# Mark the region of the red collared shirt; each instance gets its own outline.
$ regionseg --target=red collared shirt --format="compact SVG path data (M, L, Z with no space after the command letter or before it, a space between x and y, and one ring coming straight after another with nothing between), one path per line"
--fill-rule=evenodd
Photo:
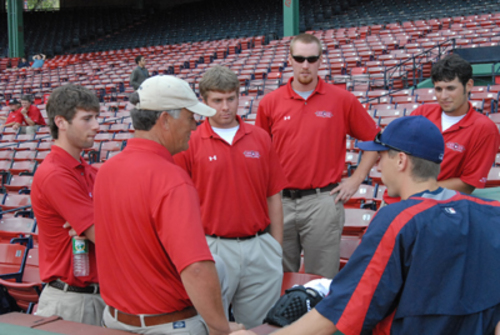
M263 230L271 223L268 213L267 198L280 192L286 184L282 170L268 134L261 129L245 123L238 116L239 128L231 145L214 132L208 121L199 126L197 130L193 132L189 144L189 149L174 156L176 163L187 171L193 180L200 196L202 218L205 234L226 237L244 237L254 235L259 231Z
M29 108L27 114L30 119L35 122L36 125L46 125L46 123L42 115L40 110L34 105L32 103ZM19 113L22 119L22 125L24 126L28 125L24 117L21 112L22 108L22 107L15 112Z
M101 294L106 303L126 313L133 314L162 314L181 310L192 305L181 281L180 274L187 266L200 261L211 261L212 257L203 232L200 215L199 200L196 190L186 172L176 165L167 149L152 140L134 138L129 140L125 149L100 167L95 186L96 243Z
M266 95L259 104L256 125L264 129L271 135L273 143L288 181L287 188L306 189L322 187L332 183L340 182L345 163L346 139L347 134L364 141L372 140L380 130L353 94L329 84L320 79L313 93L305 100L293 91L291 84L294 78L290 78L288 84Z
M12 122L20 123L20 125L23 121L23 117L21 113L17 110L15 111L11 111L8 116L5 122L5 124L14 123Z
M74 277L73 272L72 239L68 233L68 229L63 228L64 223L68 222L77 233L81 235L94 224L93 191L94 182L97 172L95 168L87 164L83 159L79 162L59 146L53 145L50 153L36 171L32 184L31 199L39 230L39 248L40 276L43 282L48 282L59 279L70 285L83 287L98 282L94 244L89 242L90 250L89 254L90 266L89 276L81 277Z
M455 124L443 132L441 120L442 110L439 104L423 104L411 113L412 116L421 115L427 118L431 121L441 130L445 143L445 151L440 173L437 179L438 181L445 180L452 178L459 178L465 183L477 188L484 188L486 183L487 177L495 158L498 149L500 145L500 135L497 127L489 118L482 114L475 111L469 102L470 107L465 117ZM384 201L389 204L399 201L399 198L392 198L388 196L386 191L384 194Z

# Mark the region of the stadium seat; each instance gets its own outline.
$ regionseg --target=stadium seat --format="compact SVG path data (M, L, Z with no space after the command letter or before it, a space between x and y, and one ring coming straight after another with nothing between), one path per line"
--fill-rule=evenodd
M359 235L363 233L366 228L367 228L375 213L375 211L367 209L361 209L345 208L345 222L343 231L342 235Z

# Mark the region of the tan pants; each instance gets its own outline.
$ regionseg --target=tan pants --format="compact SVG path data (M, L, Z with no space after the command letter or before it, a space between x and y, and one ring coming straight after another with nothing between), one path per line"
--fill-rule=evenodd
M299 272L301 251L304 250L304 264L306 273L316 274L331 279L338 273L340 260L340 240L345 218L344 208L341 202L334 204L335 195L330 196L328 192L317 192L319 193L292 200L286 197L282 197L284 215L283 263L285 272Z
M116 319L116 315L111 316L108 305L106 307L103 316L103 325L108 328L127 331L138 334L155 335L208 335L209 333L207 325L200 315L188 319L180 320L176 322L152 326L137 327L128 325L121 322ZM223 260L218 255L213 255L221 289L223 307L227 318L228 304L228 277L227 268Z
M229 281L228 299L231 304L236 322L241 323L248 329L261 325L270 308L274 305L280 296L283 273L282 264L282 249L280 245L270 234L266 233L253 238L240 241L236 240L217 238L207 236L207 242L213 254L221 257L226 264Z
M103 319L105 327L120 330L128 331L133 333L149 335L207 335L209 335L208 328L200 315L187 319L176 322L146 327L137 327L124 324L115 319L117 318L111 315L108 306L105 307Z
M49 317L48 316L56 315L61 317L66 321L72 321L91 325L102 326L102 317L105 304L100 294L94 294L78 293L59 290L48 285L46 285L41 294L37 310L36 315Z

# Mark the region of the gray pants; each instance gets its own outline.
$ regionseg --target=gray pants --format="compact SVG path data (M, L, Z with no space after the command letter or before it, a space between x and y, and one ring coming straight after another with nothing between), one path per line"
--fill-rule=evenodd
M344 208L341 202L334 204L336 194L330 197L329 192L317 192L319 193L292 200L286 197L282 197L284 215L283 263L285 272L298 272L300 267L301 250L304 250L304 264L306 273L316 274L331 279L338 273L340 258L340 241L345 218Z
M221 257L224 261L228 270L229 285L228 298L231 303L236 322L241 323L248 329L261 325L268 311L276 302L280 295L283 275L282 262L282 249L279 243L269 234L263 234L250 239L243 240L221 239L207 236L207 241L212 253Z
M118 321L116 315L111 315L108 306L106 306L103 316L103 323L105 327L120 330L128 331L133 333L149 335L208 335L209 331L207 325L200 315L197 315L191 318L154 326L149 326L137 327L128 325ZM223 260L216 255L213 255L214 260L219 279L221 290L223 307L227 318L228 302L228 276L226 266Z
M102 325L102 317L105 304L100 294L94 294L78 293L59 290L48 285L46 285L41 294L37 310L36 315L48 317L55 315L62 317L66 321L72 321L91 325L100 326Z

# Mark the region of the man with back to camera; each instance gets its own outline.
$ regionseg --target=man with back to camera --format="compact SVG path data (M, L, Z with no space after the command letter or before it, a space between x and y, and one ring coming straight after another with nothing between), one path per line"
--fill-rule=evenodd
M357 143L361 150L379 152L382 178L391 196L400 196L402 201L380 209L372 220L361 242L344 268L332 281L329 295L316 305L314 309L290 326L273 333L278 335L330 335L338 330L346 335L365 334L450 334L458 335L479 334L493 335L495 327L500 320L500 292L497 281L500 270L500 202L481 199L440 187L437 180L446 145L440 131L432 122L422 116L408 116L392 121L373 142ZM233 335L249 335L253 332L237 332Z
M445 57L433 65L431 75L438 104L423 104L411 113L411 115L422 115L432 121L441 131L445 141L445 153L438 180L440 186L459 191L470 195L476 188L484 188L489 171L495 160L496 154L500 144L500 135L497 127L488 117L475 111L467 99L474 84L472 77L472 67L468 62L457 55L452 54ZM384 196L385 203L390 204L398 201L400 199L389 197L385 191Z
M151 335L162 334L228 334L231 329L240 329L239 325L228 323L224 310L218 273L204 236L201 221L197 191L186 172L174 163L172 156L187 149L191 132L196 128L194 113L205 116L215 115L215 110L200 103L187 82L172 76L156 76L146 80L130 98L132 103L139 101L131 112L135 134L122 152L109 160L100 168L95 187L96 231L97 261L103 298L107 304L103 317L104 325L110 328Z
M200 196L202 220L207 241L212 253L220 256L227 266L229 277L229 300L232 304L235 320L247 328L254 327L261 324L267 313L280 296L283 272L281 243L283 234L283 214L280 192L286 183L269 135L261 129L245 123L237 114L240 83L235 73L223 66L214 66L204 73L199 85L203 102L217 111L215 115L208 118L193 134L189 144L189 149L175 156L175 162L189 173Z
M370 153L364 154L359 165L351 177L340 183L345 163L346 139L347 134L362 140L370 140L374 138L379 129L363 107L351 93L324 82L318 75L322 54L321 42L314 35L302 34L297 36L291 41L289 61L293 68L294 76L286 85L266 95L259 104L256 124L270 133L275 148L288 181L287 188L282 191L284 215L283 262L285 271L298 272L300 265L300 253L304 251L305 272L332 278L338 272L340 256L339 251L341 233L344 225L344 213L343 202L348 201L357 190L376 160L376 154Z
M148 70L145 68L146 60L144 56L140 55L135 58L135 62L137 66L133 71L131 74L130 79L130 85L135 89L133 90L137 90L144 80L146 80L149 76Z
M97 169L87 164L80 154L82 150L93 146L94 138L99 130L97 118L100 108L98 98L83 86L65 85L53 90L47 105L50 131L54 141L51 151L37 169L32 184L31 199L39 230L39 250L40 276L43 282L47 283L41 294L36 314L43 316L57 315L66 320L100 326L104 307L104 303L99 293L99 289L94 246L94 221L93 188ZM73 228L74 234L85 237L89 240L88 265L88 275L80 276L74 271L72 248L72 238L68 233L69 226Z

